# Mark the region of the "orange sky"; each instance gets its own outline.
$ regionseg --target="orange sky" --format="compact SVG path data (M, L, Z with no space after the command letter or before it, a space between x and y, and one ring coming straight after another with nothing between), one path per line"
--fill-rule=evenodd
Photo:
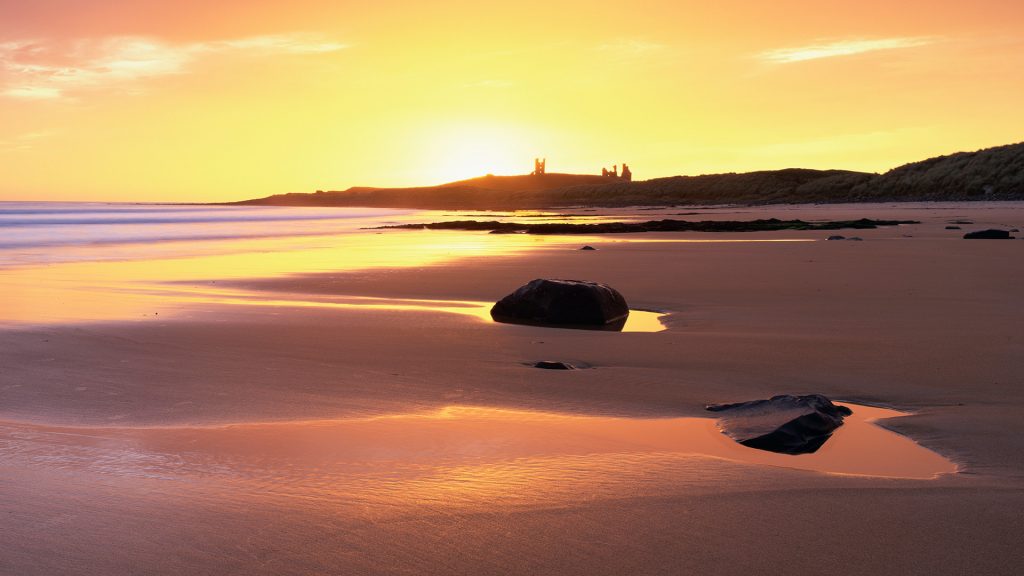
M548 171L599 172L602 165L629 162L636 178L798 166L879 171L937 154L1024 141L1024 3L1017 0L700 1L676 0L505 2L455 1L219 0L0 0L0 200L216 201L357 185L406 185L436 183L486 173L528 173L535 155L548 157Z

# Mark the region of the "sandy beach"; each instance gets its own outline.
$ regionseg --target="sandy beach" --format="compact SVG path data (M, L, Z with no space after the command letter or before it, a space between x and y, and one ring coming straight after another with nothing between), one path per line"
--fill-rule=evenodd
M984 228L1024 229L1024 206L1017 202L565 211L590 220L801 218L807 220L874 218L917 220L920 224L834 232L864 241L827 241L830 232L680 233L542 237L431 230L289 230L286 237L128 248L109 259L94 245L79 246L75 261L8 263L0 275L0 574L274 574L689 574L814 573L863 574L1017 574L1024 555L1018 542L1024 525L1024 424L1023 241L963 241L963 233ZM716 432L704 405L806 393L909 413L858 425L889 434L875 443L922 451L936 474L848 469L854 427L839 430L822 451L839 469L792 465L795 455L763 460ZM605 332L497 324L486 318L489 305L534 277L601 281L620 290L633 310L659 313L663 331ZM367 221L429 222L461 215L408 212ZM531 367L537 360L569 361L582 369L556 372ZM857 457L898 462L905 457L879 448Z

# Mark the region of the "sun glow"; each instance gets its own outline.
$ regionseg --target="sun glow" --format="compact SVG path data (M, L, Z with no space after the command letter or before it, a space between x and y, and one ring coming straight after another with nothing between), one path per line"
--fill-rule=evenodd
M483 122L466 122L456 124L437 126L424 130L421 140L425 165L421 168L424 182L444 183L482 176L489 174L502 175L527 174L531 171L534 157L543 155L532 142L536 140L528 135L519 127Z

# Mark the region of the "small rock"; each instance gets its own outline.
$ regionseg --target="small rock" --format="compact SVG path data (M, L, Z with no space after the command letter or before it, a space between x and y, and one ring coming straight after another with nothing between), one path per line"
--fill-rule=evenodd
M959 230L962 228L959 226L951 225L953 226L946 226L945 229L950 230Z
M846 240L850 241L863 241L863 238L859 237L851 237Z
M587 245L580 248L580 250L585 251L593 251L597 250L597 249L591 246Z
M954 220L949 222L952 224L968 225L973 224L973 221L963 220Z
M964 235L963 239L1011 239L1013 238L1008 231L995 229L990 229L978 231L970 232Z
M815 452L829 439L834 430L842 425L844 417L853 413L849 408L834 405L826 396L814 394L805 396L779 395L767 400L759 400L741 403L706 406L707 411L720 412L719 425L722 432L734 440L749 447L774 452L793 455Z
M834 241L843 240L847 239L844 236L840 235L832 235L827 238L828 241Z
M573 370L577 368L571 364L558 361L540 361L532 365L536 368L555 370Z

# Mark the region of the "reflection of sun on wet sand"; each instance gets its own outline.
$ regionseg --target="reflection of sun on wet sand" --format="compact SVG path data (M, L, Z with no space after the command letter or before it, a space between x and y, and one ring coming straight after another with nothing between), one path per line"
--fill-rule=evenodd
M505 235L443 230L360 231L364 223L314 235L119 247L114 258L95 245L62 249L63 262L10 265L1 277L0 342L0 571L15 574L213 574L408 573L501 574L758 573L778 567L811 574L819 570L823 548L834 565L866 571L1009 573L1022 507L1019 396L1016 387L1022 317L1014 266L1024 243L965 241L947 222L966 219L972 227L1021 226L1024 211L1013 204L852 206L703 209L701 219L852 220L870 216L921 222L857 232L864 242L825 242L828 232L670 233L584 237ZM792 456L746 449L719 432L703 406L779 395L817 393L852 402L853 414L815 454ZM533 278L581 278L606 283L621 292L636 317L655 321L661 331L574 330L485 322L491 304ZM612 221L649 221L663 214L623 210L597 214ZM387 215L395 222L439 222L439 214ZM540 360L567 362L578 370L538 370ZM899 407L905 415L861 404Z
M329 498L338 491L326 486L346 486L342 499L402 506L450 489L448 478L459 477L457 495L450 504L480 508L510 496L528 503L555 502L596 486L609 495L630 490L638 473L661 491L671 492L701 481L702 474L664 474L681 463L699 473L701 459L716 458L744 465L756 464L835 474L926 479L957 470L951 462L903 437L869 423L875 419L903 416L893 410L856 406L854 414L827 447L814 455L799 458L747 449L722 437L711 418L642 419L572 415L456 405L432 412L327 421L239 424L221 427L65 428L6 423L2 428L3 442L18 449L8 452L6 465L37 466L45 454L45 465L72 472L121 477L155 477L193 483L208 483L251 493L255 499L268 484L275 484L274 493L309 498ZM637 470L639 460L650 470ZM513 491L525 489L530 499Z

